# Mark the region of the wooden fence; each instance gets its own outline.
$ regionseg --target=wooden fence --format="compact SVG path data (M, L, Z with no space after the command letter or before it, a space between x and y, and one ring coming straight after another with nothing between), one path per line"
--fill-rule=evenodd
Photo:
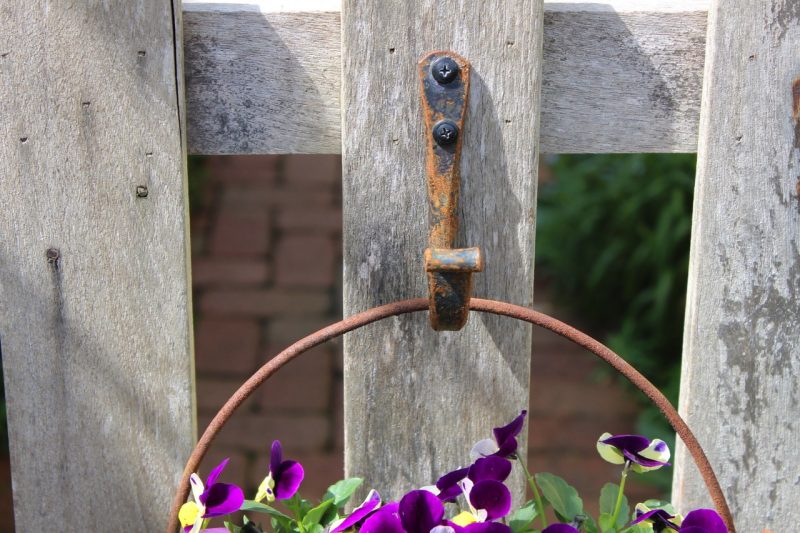
M783 530L797 522L800 493L800 334L800 53L800 2L793 0L741 3L654 0L593 2L402 0L189 1L169 0L10 0L0 7L0 190L0 332L9 416L16 523L19 530L158 530L164 527L170 496L195 437L185 153L343 153L345 315L394 300L426 294L421 267L427 220L416 61L426 51L452 48L472 61L473 76L462 163L462 243L482 247L488 268L476 277L475 295L532 305L537 154L587 152L699 152L680 408L709 454L727 493L740 531ZM503 421L528 402L530 328L498 318L475 316L461 333L433 334L423 316L398 318L350 335L345 342L346 469L393 493L401 486L419 485L449 466L492 423ZM680 447L675 462L674 496L679 507L708 503L698 476Z

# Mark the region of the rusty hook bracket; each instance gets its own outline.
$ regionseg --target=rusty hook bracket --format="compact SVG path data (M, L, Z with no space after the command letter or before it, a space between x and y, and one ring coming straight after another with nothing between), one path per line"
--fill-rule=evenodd
M480 248L454 248L458 225L458 206L460 187L460 158L463 141L463 131L469 93L470 65L467 60L451 51L434 51L422 58L418 64L421 87L421 96L426 128L426 170L431 222L429 237L429 248L425 250L425 268L428 274L430 319L433 330L460 330L467 322L472 286L472 273L484 270Z

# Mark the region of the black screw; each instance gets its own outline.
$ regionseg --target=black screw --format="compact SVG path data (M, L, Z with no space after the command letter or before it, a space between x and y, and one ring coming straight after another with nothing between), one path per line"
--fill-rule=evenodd
M459 73L460 69L459 65L450 57L443 57L438 59L432 64L431 71L432 75L437 82L441 84L448 84L455 80Z
M445 119L436 123L433 128L433 136L435 141L441 146L445 146L453 144L458 140L458 127L454 122Z
M147 187L142 185L140 185L136 187L136 196L140 198L144 198L148 196L149 192Z

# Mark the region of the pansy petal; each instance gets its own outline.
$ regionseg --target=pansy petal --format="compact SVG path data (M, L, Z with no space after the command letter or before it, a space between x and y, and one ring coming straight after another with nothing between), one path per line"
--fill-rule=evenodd
M492 439L484 439L477 442L470 451L470 456L472 460L493 455L499 451L499 445Z
M455 533L455 529L451 526L447 525L441 525L435 527L431 529L430 533Z
M604 443L604 440L613 436L609 433L604 433L598 440L596 444L597 451L602 458L608 462L614 464L621 464L625 463L625 459L619 449L611 445Z
M271 448L270 459L270 463L269 470L273 473L273 477L275 477L275 474L278 470L282 462L282 449L280 441L276 440L272 444Z
M568 524L556 523L557 524L551 524L540 533L580 533L578 529Z
M292 497L296 493L304 478L304 470L301 464L296 461L285 461L280 464L275 479L275 485L274 490L276 499L287 499Z
M336 533L340 531L343 531L353 526L366 517L381 504L381 498L378 492L374 490L371 490L364 502L360 505L348 516L342 520L331 529L329 533Z
M632 453L637 453L647 448L650 444L650 440L640 435L631 435L624 434L620 435L614 435L603 440L602 442L615 447L624 452L626 450Z
M507 425L493 429L493 434L498 445L502 447L503 442L512 437L516 437L521 432L527 412L526 410L522 410L520 414Z
M512 467L511 462L504 458L497 456L491 456L484 458L478 459L473 465L469 467L468 476L473 482L476 482L489 479L499 481L505 481L510 474Z
M462 493L458 483L468 475L469 467L465 467L448 473L437 480L436 487L439 491L438 497L443 501L452 501Z
M680 528L680 532L694 533L693 529L707 533L727 533L727 529L723 520L716 511L709 509L697 509L688 513L684 519Z
M207 486L211 486L216 482L222 471L225 468L229 461L229 458L226 458L210 472L207 478L206 483Z
M238 511L244 501L244 495L242 489L235 485L224 483L216 483L208 488L205 494L205 499L204 503L206 508L203 518L209 518L229 514Z
M658 461L662 463L668 462L670 458L670 451L668 446L662 439L655 439L650 442L647 448L639 452L639 455L647 459Z
M440 499L427 491L415 490L406 494L401 500L399 504L399 514L402 525L407 533L429 533L432 528L439 525L444 515L444 506Z
M511 528L504 524L497 522L476 522L478 523L471 524L463 528L463 533L511 533Z
M385 507L367 518L358 533L404 533L403 527L400 518L394 512L385 512Z
M190 477L190 484L193 497L196 502L200 502L203 493L205 489L202 481L197 474L193 473Z
M515 454L518 448L518 440L514 437L509 437L499 446L498 450L495 454L495 456L503 457L507 457L513 454Z
M511 495L509 490L503 483L493 480L485 480L474 484L469 494L469 500L471 505L476 509L485 510L487 514L486 519L491 520L502 517L508 514L511 504Z

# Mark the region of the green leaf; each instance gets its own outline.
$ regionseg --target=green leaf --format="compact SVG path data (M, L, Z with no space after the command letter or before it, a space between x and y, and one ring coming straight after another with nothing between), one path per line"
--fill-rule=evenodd
M508 520L508 523L513 533L520 533L524 532L538 514L537 511L535 501L531 500L511 515Z
M274 517L280 521L286 521L293 522L292 518L282 513L276 509L268 505L250 500L245 500L239 510L246 511L250 511L268 514Z
M345 505L358 487L363 483L363 478L347 478L339 481L328 488L322 500L327 500L333 498L333 506L339 508Z
M240 533L241 528L228 521L224 521L224 525L229 532L234 533Z
M599 529L597 524L594 520L590 515L585 515L586 519L582 525L581 524L580 530L584 533L599 533Z
M304 516L302 521L305 528L311 533L312 526L319 525L322 518L325 513L331 506L334 502L333 498L324 501L317 506L308 511Z
M601 490L599 504L600 512L604 514L613 515L615 505L619 489L618 485L611 483L606 483ZM620 529L629 522L630 510L627 498L623 495L619 514L616 523L611 525L612 530L615 525L617 529ZM602 530L610 529L603 526L601 515L600 525Z
M543 497L552 505L557 514L566 519L567 522L572 521L576 515L583 512L583 503L576 489L568 484L561 478L549 473L539 473L535 475L535 480L542 492Z
M605 513L600 514L598 521L601 533L611 532L615 531L614 525L612 522L612 513Z

